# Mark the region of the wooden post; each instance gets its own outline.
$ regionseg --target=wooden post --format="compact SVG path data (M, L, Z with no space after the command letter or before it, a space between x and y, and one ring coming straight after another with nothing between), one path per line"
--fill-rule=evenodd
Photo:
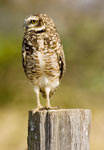
M29 113L28 130L28 150L89 150L89 136L90 130L91 114L90 110L78 109L59 109L57 110L42 110L35 113L34 114L31 110Z

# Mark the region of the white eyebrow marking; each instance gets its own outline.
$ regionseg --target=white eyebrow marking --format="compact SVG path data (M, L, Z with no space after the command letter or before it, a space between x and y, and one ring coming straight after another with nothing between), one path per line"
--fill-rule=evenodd
M24 20L27 22L31 20L39 20L39 17L37 16L31 16L26 19Z

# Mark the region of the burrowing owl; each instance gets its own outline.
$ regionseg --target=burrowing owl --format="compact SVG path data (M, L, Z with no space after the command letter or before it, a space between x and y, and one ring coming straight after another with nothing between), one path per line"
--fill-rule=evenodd
M49 108L51 108L50 101L50 97L52 96L56 89L59 85L59 83L64 73L65 69L65 60L64 56L63 47L60 40L58 33L57 33L55 25L52 19L45 14L40 14L38 15L32 15L26 18L24 22L24 35L22 47L22 51L23 65L24 71L27 77L31 82L33 85L34 90L36 94L37 104L37 108L42 108L42 106L40 103L39 96L40 91L44 97L47 99L46 107Z

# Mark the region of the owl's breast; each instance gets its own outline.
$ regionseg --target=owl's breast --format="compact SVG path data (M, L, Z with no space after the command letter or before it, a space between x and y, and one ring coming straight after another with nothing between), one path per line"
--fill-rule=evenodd
M59 73L59 65L57 60L57 56L56 53L51 54L50 52L45 53L44 51L37 51L35 55L37 55L34 57L38 59L36 60L35 58L35 61L37 65L36 67L39 68L40 74L43 75L45 74L46 75L49 77L58 77Z
M25 59L25 68L24 66L25 72L26 74L29 79L33 80L34 78L37 79L40 77L44 75L48 77L49 78L58 78L60 74L59 67L59 66L56 53L52 53L48 51L47 52L43 51L36 51L31 54L26 53L25 56L26 54Z
M49 52L45 53L43 51L39 52L41 51L36 51L36 52L32 54L32 56L34 60L34 64L32 68L31 67L29 68L31 73L32 79L32 81L33 85L37 85L41 88L39 89L45 90L43 89L47 86L52 88L50 89L55 89L59 84L59 74L60 76L59 66L57 60L57 55L55 53L51 54ZM32 64L33 62L31 58L29 61L28 59L27 68L30 65L30 61ZM31 75L27 73L27 76ZM29 65L28 64L29 62Z

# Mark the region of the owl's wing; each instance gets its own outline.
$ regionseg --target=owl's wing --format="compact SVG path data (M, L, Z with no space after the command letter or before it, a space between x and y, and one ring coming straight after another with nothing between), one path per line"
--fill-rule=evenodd
M26 63L26 54L25 43L23 39L22 46L22 64L25 69Z
M32 44L31 46L25 38L24 37L22 44L22 63L25 70L26 63L27 53L29 55L32 51L33 53Z
M60 75L59 79L61 79L63 76L66 69L65 58L63 50L63 47L61 46L58 52L57 50L56 53L58 58L58 62L60 71Z
M24 68L26 65L26 57L27 55L31 55L33 53L35 46L32 44L34 43L32 43L25 38L24 37L22 44L22 63Z

